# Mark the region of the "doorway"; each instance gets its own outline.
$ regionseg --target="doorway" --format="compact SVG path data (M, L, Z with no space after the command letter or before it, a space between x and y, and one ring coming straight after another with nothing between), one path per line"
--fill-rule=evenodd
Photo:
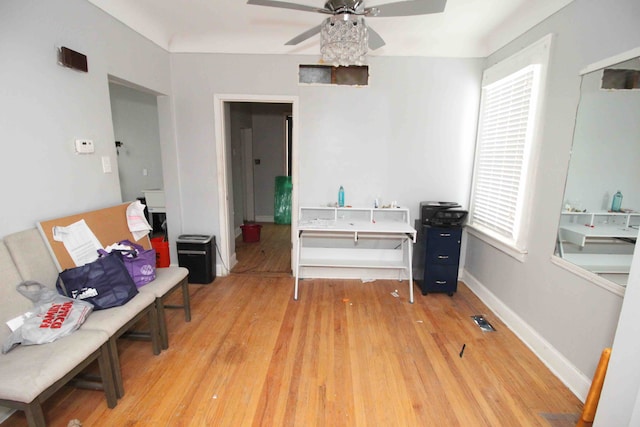
M166 226L166 210L164 200L163 170L161 155L158 103L157 94L126 85L114 80L109 81L109 90L119 177L122 202L129 202L141 200L149 209L145 212L149 221L153 228L152 234L156 236L165 234Z
M286 175L289 169L293 186L291 193L291 224L297 220L297 133L297 97L281 96L215 95L214 105L217 134L216 142L219 189L220 220L219 253L223 271L219 271L220 276L232 273L261 273L291 274L294 260L292 256L294 233L289 223L285 227L274 223L274 209L275 175ZM254 223L260 226L260 242L243 242L241 225L253 218ZM283 136L279 137L276 151L273 140L280 132ZM243 164L252 169L247 171ZM291 166L287 167L289 157Z

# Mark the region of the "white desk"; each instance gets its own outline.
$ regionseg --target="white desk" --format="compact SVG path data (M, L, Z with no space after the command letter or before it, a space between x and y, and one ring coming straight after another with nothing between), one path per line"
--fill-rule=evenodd
M624 239L635 240L638 236L638 226L633 224L638 222L639 213L597 212L590 213L574 212L563 212L559 228L558 243L559 256L594 273L603 274L607 273L628 274L631 263L632 255L628 254L598 253L566 253L563 246L564 242L572 243L583 249L590 242L606 241L608 239Z
M301 267L331 267L385 269L395 269L406 271L409 283L409 300L413 304L412 245L416 238L416 230L410 225L408 209L339 208L323 208L301 207L298 222L294 299L298 300L300 271ZM358 241L369 240L383 241L389 239L401 241L400 249L402 257L392 256L397 249L356 249ZM304 242L306 238L323 238L324 245L317 247L305 247ZM352 247L346 250L338 250L337 246L344 246L345 240L353 241Z
M582 247L584 246L589 238L624 238L635 239L638 235L638 229L627 227L620 225L596 225L574 224L566 224L560 226L560 231L563 239Z

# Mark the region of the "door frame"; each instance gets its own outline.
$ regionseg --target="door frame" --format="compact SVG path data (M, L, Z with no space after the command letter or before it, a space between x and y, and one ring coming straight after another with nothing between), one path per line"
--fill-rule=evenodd
M229 156L230 141L227 140L227 135L225 111L225 104L237 102L262 103L287 103L292 105L293 134L292 139L292 169L291 173L293 189L292 194L291 259L291 269L295 271L294 243L295 241L298 212L298 161L299 157L298 138L300 131L298 120L299 112L299 100L298 96L274 95L222 94L214 94L214 123L216 131L216 154L219 214L219 241L220 255L223 265L227 267L227 271L221 271L219 275L224 276L228 275L235 264L235 253L231 254L231 233L234 227L230 223L232 216L230 210L229 198L232 193L230 186L232 182Z
M241 154L244 174L243 175L243 218L248 221L251 222L255 221L254 184L253 161L253 143L252 145L253 132L252 128L241 128L240 130Z

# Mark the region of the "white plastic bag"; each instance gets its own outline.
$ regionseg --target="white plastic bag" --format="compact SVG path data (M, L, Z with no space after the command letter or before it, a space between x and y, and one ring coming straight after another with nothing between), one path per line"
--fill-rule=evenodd
M12 328L13 332L3 344L2 353L6 353L19 344L26 345L42 344L52 342L71 333L79 328L94 308L89 302L69 298L59 294L55 291L35 281L25 281L17 285L17 291L34 302L34 308L16 319L11 319L14 324ZM19 326L15 326L16 320Z

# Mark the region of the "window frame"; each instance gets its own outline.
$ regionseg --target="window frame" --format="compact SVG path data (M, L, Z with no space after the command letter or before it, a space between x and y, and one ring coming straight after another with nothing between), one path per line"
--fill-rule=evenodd
M511 56L484 70L482 80L482 84L476 141L476 152L474 158L474 167L471 186L469 217L467 228L468 232L521 262L525 260L529 245L531 214L531 208L535 191L535 183L539 160L539 154L543 132L543 126L542 119L544 115L547 86L547 72L553 35L549 34ZM531 116L524 145L525 156L521 171L516 210L512 229L511 238L474 222L474 215L479 151L482 130L486 88L535 64L538 68L532 92L533 102L531 106L533 110Z

